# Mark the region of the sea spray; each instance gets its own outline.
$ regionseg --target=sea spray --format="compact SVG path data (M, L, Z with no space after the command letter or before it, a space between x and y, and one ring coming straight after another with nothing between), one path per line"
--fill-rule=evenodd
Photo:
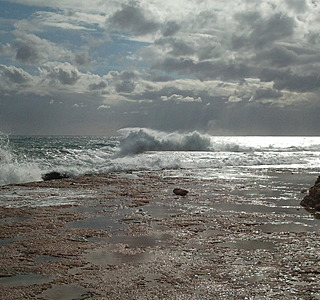
M41 180L41 171L37 164L32 162L26 161L24 156L19 158L19 155L15 154L11 146L8 136L0 132L0 185L3 185L13 183L19 183L31 181L37 181Z
M206 135L202 135L196 131L184 134L175 132L171 133L167 133L154 130L137 128L127 128L118 131L124 136L120 141L120 145L119 156L128 156L150 151L212 151L212 145L210 137Z
M12 136L0 135L0 185L42 180L41 175L54 171L73 176L131 170L169 170L173 173L188 172L189 176L203 174L207 177L231 174L241 174L243 168L272 168L305 167L320 168L320 137L235 137L211 136L197 132L183 133L174 132L170 133L141 128L128 128L120 130L121 136L113 137L45 136Z

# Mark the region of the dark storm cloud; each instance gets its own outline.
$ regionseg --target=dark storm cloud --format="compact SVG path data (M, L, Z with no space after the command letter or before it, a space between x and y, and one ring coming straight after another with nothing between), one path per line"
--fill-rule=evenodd
M251 35L251 39L253 40L256 47L262 47L278 40L289 37L293 34L294 30L296 24L294 19L281 13L278 13L265 20L263 20L257 24L255 24L255 27Z
M154 68L158 68L165 71L170 72L177 72L184 75L191 74L195 76L200 80L215 79L221 79L225 80L236 79L240 79L244 77L249 76L251 71L249 66L243 63L218 61L205 61L197 62L191 59L177 58L166 58L163 62L154 66Z
M13 49L15 49L15 59L20 62L24 64L33 65L41 64L48 61L52 61L57 60L61 61L71 60L69 59L74 56L71 53L71 52L53 43L48 40L39 38L39 37L33 34L17 33L18 37L16 39L13 44Z
M171 49L172 50L168 51L168 55L171 55L176 57L179 56L187 56L191 55L195 53L195 51L188 41L176 38L162 38L156 41L155 40L155 45L158 46L163 47L167 47Z
M292 91L303 92L318 90L320 89L320 77L319 73L313 73L303 76L296 74L292 74L292 73L288 71L285 75L280 78L275 78L275 82L274 87L277 89L287 89Z
M152 82L168 82L173 80L173 77L166 74L162 74L151 70L150 71L147 75L146 73L148 79Z
M269 88L262 89L264 88L262 88L255 91L254 99L256 100L263 99L274 99L279 98L283 96L283 93L277 90L276 90Z
M251 12L249 13L241 13L236 15L235 18L239 23L239 28L244 28L243 33L234 33L232 37L232 45L234 49L246 48L250 48L253 46L259 48L267 47L278 40L290 38L293 34L296 26L296 22L294 18L288 16L282 13L278 13L267 17L262 17L259 12Z
M304 0L285 0L286 4L287 4L288 8L293 10L297 13L302 13L306 11L307 7L306 1Z
M168 21L170 22L165 23L162 28L162 34L164 37L171 36L178 32L180 30L180 26L177 22L173 21Z
M280 67L284 67L289 66L289 65L298 63L299 57L292 51L282 46L276 46L271 49L266 51L263 51L257 54L257 59L259 60L263 60L270 64L274 66Z
M128 31L136 35L143 35L155 32L160 28L160 24L152 20L152 16L148 16L146 12L139 6L133 3L131 4L123 4L120 10L117 11L110 17L108 21L111 27L111 30L117 30Z
M16 59L22 63L33 64L37 63L42 60L42 58L36 46L36 45L29 41L17 40L15 44L16 50Z
M309 32L305 37L308 43L312 45L318 45L320 42L320 33L317 31L309 31Z
M291 67L291 69L297 68L297 66L301 66L304 70L308 72L314 67L316 68L319 67L320 54L310 49L303 49L296 47L279 45L267 50L257 53L256 58L256 62L262 64L269 66L275 67L279 69Z
M116 72L114 73L115 83L115 88L116 92L121 93L130 93L134 91L136 86L136 81L138 80L138 76L135 72L131 71L124 71L120 73L120 74Z
M274 81L274 88L279 90L286 89L293 91L300 92L305 92L319 90L320 86L320 78L319 73L310 73L305 75L301 75L293 73L290 69L283 70L273 69L265 69L261 71L260 78L264 81L269 82Z
M75 56L74 60L76 64L80 66L84 66L90 64L91 60L87 53L83 52L84 53L77 53Z
M131 100L136 100L138 104L140 100L145 100L150 103L150 102L159 103L165 101L165 102L172 101L178 103L182 103L182 102L191 104L193 102L204 103L215 102L215 97L213 93L209 93L208 90L201 88L197 89L193 86L190 86L189 82L184 82L180 87L171 83L173 82L166 82L160 88L156 85L147 87L138 93L133 93L127 96Z
M19 68L13 66L9 66L9 67L4 65L0 65L0 73L1 83L6 82L21 84L26 83L32 80L32 78L30 74Z
M101 81L98 83L94 83L89 85L89 89L92 90L101 90L106 88L107 87L107 83L105 81Z
M47 77L52 80L57 81L64 85L72 85L76 83L79 79L80 75L77 69L71 65L67 63L56 65L51 64L46 67L47 72L48 70Z
M135 83L131 81L127 80L125 80L116 84L115 87L116 92L121 93L130 93L134 91L135 89Z

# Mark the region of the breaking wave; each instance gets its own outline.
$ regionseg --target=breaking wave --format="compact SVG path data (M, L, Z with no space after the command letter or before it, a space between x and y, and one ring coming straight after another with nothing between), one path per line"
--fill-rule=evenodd
M2 185L14 183L20 183L28 181L37 181L41 180L41 171L37 164L37 163L28 160L25 156L21 156L13 151L10 145L8 136L0 132L0 186Z
M103 173L113 171L140 170L166 170L190 169L194 170L207 169L222 170L227 173L227 168L260 166L265 167L278 166L305 167L320 167L320 137L286 137L212 136L195 131L187 133L173 132L169 133L143 128L126 128L119 131L121 136L113 137L87 137L53 136L38 137L32 136L10 136L0 133L0 185L42 180L42 175L54 171L72 176L76 176L91 173Z
M120 156L125 156L139 154L148 151L213 151L210 136L201 134L196 131L184 134L175 132L173 133L167 133L148 129L132 128L118 130L123 136L118 147L120 148L119 153Z

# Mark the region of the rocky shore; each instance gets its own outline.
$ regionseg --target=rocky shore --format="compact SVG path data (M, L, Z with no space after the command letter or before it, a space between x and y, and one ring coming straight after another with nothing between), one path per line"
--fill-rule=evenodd
M317 214L313 215L299 207L305 182L300 183L301 174L284 174L280 171L267 174L260 180L251 181L218 179L209 180L186 177L172 177L168 171L153 172L135 172L102 174L0 187L1 197L7 199L6 204L0 207L0 298L8 300L15 299L120 299L320 299L319 228ZM172 192L176 188L189 191L183 196Z
M320 211L320 176L319 176L316 181L314 185L309 189L309 193L303 199L300 204L308 209L313 209L317 211Z

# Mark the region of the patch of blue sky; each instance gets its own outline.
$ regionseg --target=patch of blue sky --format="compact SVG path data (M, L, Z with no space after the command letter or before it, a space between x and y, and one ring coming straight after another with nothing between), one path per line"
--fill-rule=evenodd
M87 43L84 39L84 35L83 31L69 29L65 29L53 28L52 29L48 28L49 29L44 32L40 32L36 34L39 38L47 40L56 44L62 45L66 45L69 49L73 50L76 48L81 47ZM96 38L101 34L94 33L93 34Z
M93 25L84 29L70 29L61 27L52 27L48 26L41 32L37 32L37 36L42 39L44 39L56 44L63 46L72 51L78 52L82 47L90 47L91 42L98 44L105 39L105 34L104 30L97 25Z
M139 55L138 52L151 44L144 42L140 42L122 39L119 39L119 37L113 36L113 38L108 41L100 46L91 51L92 56L97 58L98 63L95 70L98 74L103 75L110 71L120 71L127 68L133 67L140 69L148 68L149 65L144 61L141 61L135 58L135 56Z
M13 61L12 62L12 57L1 55L0 58L0 64L8 66L12 65Z
M11 31L6 29L6 28L1 27L0 32L0 48L1 46L1 45L10 44L15 37L14 36ZM2 25L0 22L0 26Z
M10 2L6 1L0 0L0 18L13 19L20 20L28 18L31 15L39 11L39 7L20 4ZM42 9L40 10L47 11L53 11L53 9L44 6L40 8Z
M119 37L114 35L111 39L99 47L98 51L101 56L111 55L115 54L122 55L126 55L124 56L131 54L131 55L136 53L142 49L150 45L150 43L136 41L120 38Z

